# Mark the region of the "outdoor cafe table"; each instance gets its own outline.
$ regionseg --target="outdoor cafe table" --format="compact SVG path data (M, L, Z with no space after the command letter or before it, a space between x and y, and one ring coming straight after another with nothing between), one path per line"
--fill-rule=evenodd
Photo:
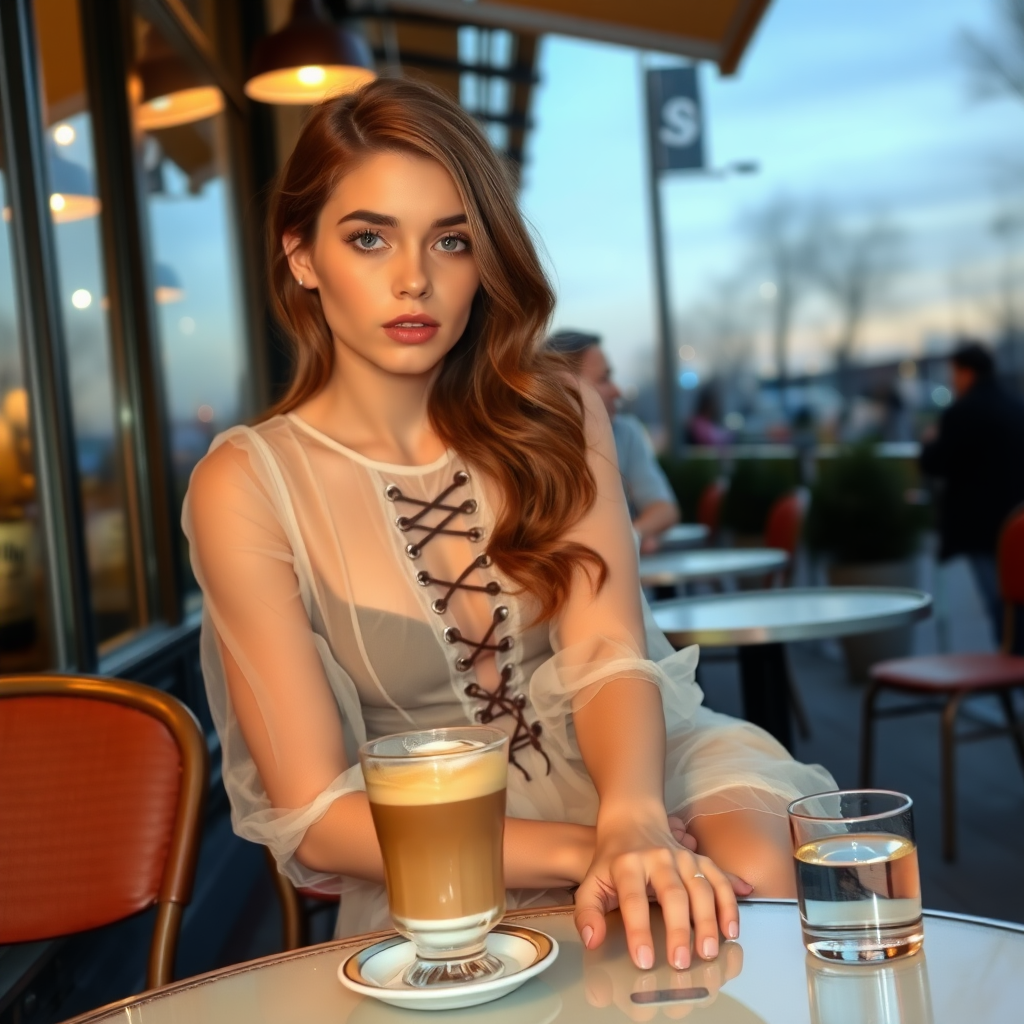
M915 589L870 587L824 587L749 591L709 596L671 599L651 605L655 621L676 649L696 643L704 647L738 646L745 718L767 730L791 750L788 666L783 645L787 642L839 637L874 632L908 625L931 614L931 595Z
M672 526L661 534L659 540L659 551L672 551L697 546L705 542L709 535L709 529L705 524L695 523L685 523Z
M701 550L660 552L641 556L639 562L641 583L646 586L669 586L681 583L767 575L785 567L789 560L788 552L775 548L742 548L728 549L710 548Z
M1020 1020L1024 1003L1024 926L926 911L924 952L877 966L834 966L812 959L802 947L797 907L794 901L743 900L739 942L724 943L718 959L679 973L666 967L660 912L654 907L656 966L649 972L636 969L627 956L618 914L611 916L609 937L601 948L586 952L577 936L569 906L511 913L516 923L541 930L557 939L561 952L548 970L501 1000L457 1011L420 1012L395 1009L349 992L337 979L338 966L351 953L382 936L362 936L253 961L180 982L75 1018L75 1024L348 1024L614 1024L618 1022L676 1019L689 1013L691 1024L1006 1024ZM632 995L671 988L704 988L708 994L695 1002L635 1004Z

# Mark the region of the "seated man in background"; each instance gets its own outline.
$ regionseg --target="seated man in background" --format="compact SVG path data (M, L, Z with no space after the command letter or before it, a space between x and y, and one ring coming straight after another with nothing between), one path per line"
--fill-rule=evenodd
M617 412L617 404L622 395L613 380L611 368L600 346L601 336L580 331L564 330L549 336L549 348L568 357L577 375L595 389L603 401L611 420L620 471L634 529L639 536L641 554L657 550L661 535L680 520L679 508L671 486L657 460L645 428L636 417Z

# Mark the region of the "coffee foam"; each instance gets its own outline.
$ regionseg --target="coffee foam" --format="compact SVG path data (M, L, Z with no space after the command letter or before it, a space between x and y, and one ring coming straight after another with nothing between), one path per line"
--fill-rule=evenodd
M451 753L452 746L446 742L424 744L412 752L408 759L363 764L363 771L368 796L372 803L411 806L457 802L487 795L505 789L507 776L507 757L504 747L475 756L471 755L452 758L436 758L437 753ZM445 747L427 751L427 747ZM456 749L466 749L461 742Z

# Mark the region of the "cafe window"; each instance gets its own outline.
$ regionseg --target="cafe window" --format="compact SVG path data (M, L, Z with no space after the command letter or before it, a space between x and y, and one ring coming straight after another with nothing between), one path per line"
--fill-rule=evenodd
M42 530L37 488L37 476L30 431L30 408L23 361L24 338L17 303L12 251L11 220L13 215L8 194L3 157L0 153L0 207L4 213L0 222L0 673L42 669L50 663L45 569L42 546Z
M120 426L117 422L108 298L100 220L105 214L98 194L90 101L86 88L80 15L77 0L34 0L49 198L57 265L56 288L63 328L81 496L92 609L98 643L108 642L139 625Z
M138 15L134 20L135 51L130 92L148 222L149 259L154 291L157 341L161 356L170 443L175 509L180 509L192 469L207 450L216 433L252 415L250 368L234 194L229 155L230 119L238 116L196 61L176 50L154 25ZM185 610L198 603L198 592L190 572L185 541L179 530L179 556L186 585Z

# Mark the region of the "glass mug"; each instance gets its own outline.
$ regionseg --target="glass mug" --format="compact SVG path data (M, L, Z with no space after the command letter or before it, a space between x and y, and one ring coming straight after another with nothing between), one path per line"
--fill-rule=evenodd
M915 953L923 944L922 908L917 852L914 836L911 799L901 793L879 790L854 790L818 794L795 801L788 807L796 870L799 907L805 946L820 959L853 963L877 962Z
M505 970L501 961L486 950L486 936L504 915L503 841L509 737L495 728L457 727L389 735L363 744L359 752L370 807L383 858L389 907L396 929L416 946L416 961L404 972L403 982L415 987L439 986L497 977Z

